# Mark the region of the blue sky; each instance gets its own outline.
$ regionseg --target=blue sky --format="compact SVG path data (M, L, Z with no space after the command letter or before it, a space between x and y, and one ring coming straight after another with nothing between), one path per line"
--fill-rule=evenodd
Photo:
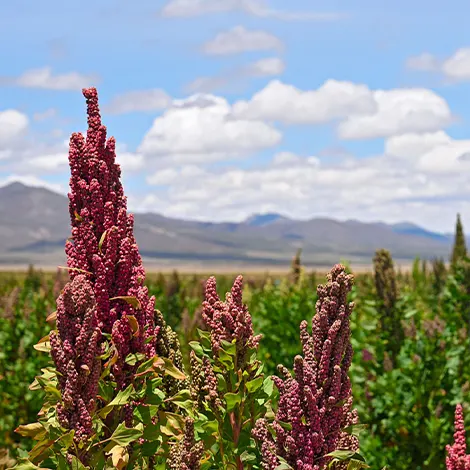
M353 1L205 0L40 2L18 0L0 5L0 185L16 180L67 192L68 176L66 143L71 132L85 130L84 100L80 91L83 86L98 86L104 124L119 143L118 161L122 164L126 191L131 210L160 212L168 216L208 220L241 220L253 213L275 211L295 218L326 217L393 222L409 220L437 231L452 231L456 212L461 211L464 223L470 227L470 164L465 155L470 151L470 43L467 23L470 5L463 1L433 2L418 0L380 3L369 0Z

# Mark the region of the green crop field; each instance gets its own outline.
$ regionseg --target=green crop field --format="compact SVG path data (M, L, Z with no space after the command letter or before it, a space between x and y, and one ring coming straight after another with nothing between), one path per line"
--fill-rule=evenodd
M352 343L355 352L350 374L353 384L354 402L359 412L360 422L367 425L361 434L361 450L371 468L381 468L386 465L394 469L444 469L445 445L452 441L454 408L456 404L468 402L470 387L470 365L466 357L469 350L467 272L463 267L451 273L438 263L425 263L417 260L411 273L396 273L396 293L377 288L374 273L357 275L350 299L356 303L351 319ZM0 446L2 453L0 468L6 468L6 455L15 458L31 446L31 442L13 431L20 425L35 421L43 399L42 393L28 389L39 371L52 363L48 354L32 348L52 328L45 319L56 309L55 302L68 276L59 270L57 274L43 273L32 269L27 273L1 273L0 280ZM298 324L304 319L310 320L315 309L317 283L324 281L325 272L306 272L302 269L283 277L251 274L246 276L244 298L252 315L255 332L263 334L258 353L269 374L275 373L277 363L288 364L300 351ZM149 275L146 284L168 322L178 333L182 349L186 355L190 344L197 336L197 328L204 328L201 313L205 277L200 275L179 275L175 272L169 275ZM221 295L230 289L233 276L216 276ZM394 276L394 272L389 270L384 276ZM390 283L385 279L385 289L390 288Z

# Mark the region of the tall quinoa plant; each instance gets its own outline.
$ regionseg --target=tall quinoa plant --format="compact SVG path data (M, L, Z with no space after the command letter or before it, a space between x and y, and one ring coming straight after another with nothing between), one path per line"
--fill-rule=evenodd
M185 377L181 371L182 359L176 335L166 325L161 314L155 311L155 300L144 286L145 272L133 232L134 217L127 213L126 200L120 180L121 172L116 160L114 138L106 139L106 128L101 122L96 88L82 90L87 102L88 129L85 137L78 133L71 134L69 160L71 172L69 201L72 235L66 243L67 264L71 279L57 300L56 327L40 344L39 349L50 350L54 366L43 370L43 375L36 379L33 388L42 388L46 393L46 400L40 414L40 422L18 428L18 432L33 437L39 441L29 455L32 463L46 462L59 468L64 465L89 465L93 468L103 468L108 460L119 466L135 461L152 468L157 447L163 442L156 428L151 435L146 434L144 424L157 426L157 421L164 424L168 416L160 414L173 407L169 404L156 409L165 399L185 387ZM180 434L185 423L180 423Z
M322 470L331 464L340 469L344 464L339 457L354 458L358 464L355 468L361 468L361 456L355 452L359 449L358 439L349 432L352 425L357 424L357 413L352 408L351 384L348 374L352 359L353 352L350 340L350 316L354 305L347 302L347 295L352 288L353 276L346 274L344 266L336 265L329 274L327 284L318 286L318 298L315 315L312 321L312 335L308 332L307 321L301 323L300 332L303 354L295 357L293 374L285 366L279 366L279 370L285 379L274 377L274 381L280 395L277 412L272 423L265 419L258 420L253 435L261 447L263 466L266 470L274 470L280 468L292 468L296 470ZM289 467L279 467L286 463ZM346 451L338 454L338 450Z

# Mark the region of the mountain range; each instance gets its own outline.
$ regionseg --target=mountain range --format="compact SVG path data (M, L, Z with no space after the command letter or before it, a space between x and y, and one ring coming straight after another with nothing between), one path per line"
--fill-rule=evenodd
M272 267L287 266L298 248L302 248L302 260L307 265L326 266L344 259L352 263L369 264L377 248L388 248L396 261L409 262L417 256L427 260L436 257L448 258L451 248L453 236L429 231L409 222L395 224L377 223L366 223L354 220L340 221L327 218L315 218L305 221L296 220L274 213L256 214L239 223L215 223L174 219L153 213L137 213L135 217L135 234L142 255L147 263L163 267L189 265L236 265ZM53 267L65 262L64 243L70 232L67 197L44 188L32 187L16 182L0 188L0 265L22 265L30 263Z

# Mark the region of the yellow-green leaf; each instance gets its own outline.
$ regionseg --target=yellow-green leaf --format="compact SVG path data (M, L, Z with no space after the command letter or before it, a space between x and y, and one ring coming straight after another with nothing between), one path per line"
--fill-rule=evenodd
M56 268L60 269L64 269L70 271L78 272L84 274L92 275L92 273L88 271L78 268L69 267L65 266L59 266Z
M19 426L15 429L15 432L25 437L30 437L37 440L41 439L45 435L46 431L44 427L40 422L33 423Z
M142 431L138 429L134 428L127 428L124 423L120 423L114 432L110 439L110 440L118 445L125 447L142 436Z
M99 242L99 251L101 254L102 250L102 246L106 237L108 231L106 229L101 236Z
M34 348L35 349L42 352L48 352L51 350L50 339L49 335L47 335L41 339L37 344L33 346Z
M185 380L186 378L185 374L178 369L169 358L159 358L158 364L156 363L158 366L162 367L162 368L165 372L167 374L178 380Z

